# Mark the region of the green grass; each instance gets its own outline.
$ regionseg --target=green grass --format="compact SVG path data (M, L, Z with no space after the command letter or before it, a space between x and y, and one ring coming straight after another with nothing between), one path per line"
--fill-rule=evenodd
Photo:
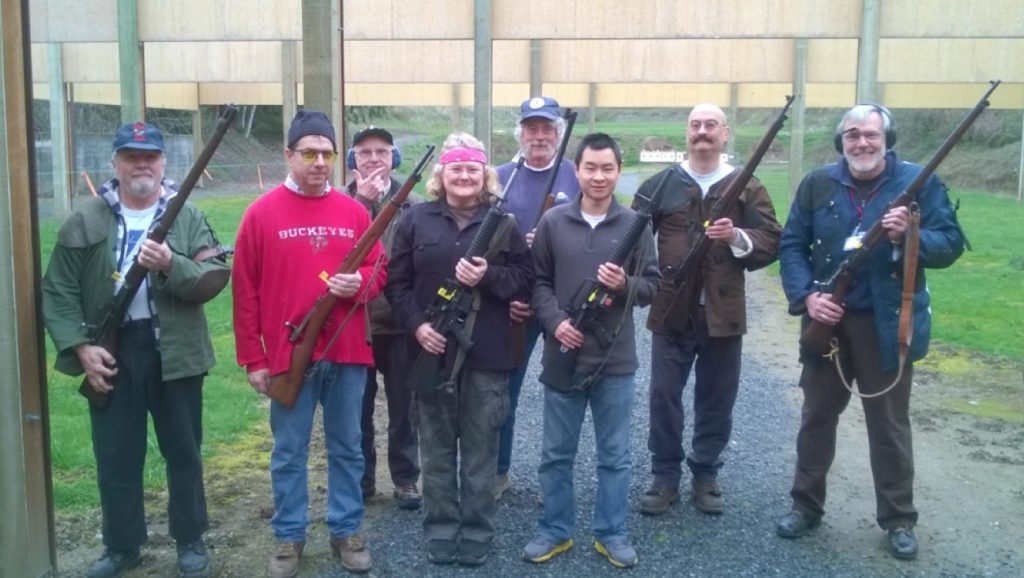
M233 453L232 444L243 434L252 430L255 423L265 418L265 410L261 409L259 399L250 388L243 370L236 365L231 317L231 296L229 286L215 299L205 306L218 363L204 382L204 459ZM51 342L47 339L47 347L52 463L54 479L55 505L59 511L67 512L96 507L98 503L94 457L92 450L89 417L86 401L76 393L81 379L63 376L52 369L55 353ZM253 196L198 199L197 203L204 211L222 243L233 244L242 213ZM165 464L158 450L155 436L150 428L147 444L149 449L144 474L144 485L149 490L159 490L165 486ZM44 268L52 249L59 223L53 219L42 221L40 229Z

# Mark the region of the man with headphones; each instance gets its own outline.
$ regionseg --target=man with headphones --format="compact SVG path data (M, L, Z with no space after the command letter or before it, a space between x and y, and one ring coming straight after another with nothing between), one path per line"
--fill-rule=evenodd
M891 150L897 138L890 111L876 104L859 104L846 112L836 128L835 148L843 156L836 162L814 170L802 180L791 208L780 245L781 276L791 315L801 315L803 328L813 320L833 327L838 349L827 358L801 346L803 404L801 425L797 439L797 464L791 493L793 509L776 523L779 537L799 538L818 526L824 513L827 475L835 456L837 422L852 395L844 383L856 381L863 404L876 501L876 521L887 533L886 546L895 559L914 560L919 548L913 529L919 517L913 503L914 470L909 409L913 363L927 353L931 321L929 303L923 268L944 268L952 264L964 250L964 240L942 181L933 174L915 198L920 212L919 250L913 301L913 334L905 364L901 369L897 339L903 284L904 243L910 220L908 207L887 207L914 180L923 167L903 161ZM864 233L880 220L887 238L872 248L855 274L842 303L835 304L816 282L830 278L842 260L861 244Z
M381 294L368 306L375 366L368 371L362 411L362 452L366 463L361 486L365 500L376 494L376 454L374 421L375 399L378 391L377 374L382 375L388 408L388 465L394 488L393 495L401 509L415 510L421 506L421 497L416 484L420 474L418 455L418 437L411 420L411 392L404 384L408 361L405 354L405 334L393 321L390 306ZM361 203L370 213L371 218L375 218L388 199L400 189L403 183L392 177L392 172L400 166L402 158L391 133L381 128L371 125L356 132L346 156L346 165L352 172L353 178L346 188L347 193ZM390 256L395 225L406 207L421 202L421 198L413 192L407 199L393 219L381 240L386 254Z

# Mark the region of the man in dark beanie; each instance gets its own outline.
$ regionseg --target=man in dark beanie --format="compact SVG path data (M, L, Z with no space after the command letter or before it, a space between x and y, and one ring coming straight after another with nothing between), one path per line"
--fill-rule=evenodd
M327 524L332 549L346 571L365 572L371 569L371 556L358 534L364 512L360 481L364 472L360 422L367 368L373 365L373 353L366 340L365 305L379 294L387 279L384 266L375 266L383 251L378 242L355 273L326 275L336 270L371 223L368 212L356 201L329 185L337 153L334 128L322 112L300 111L291 123L285 155L290 171L284 183L257 199L247 210L239 228L233 274L234 318L237 360L246 370L252 388L266 394L272 377L289 370L292 347L286 322L297 325L327 288L338 300L318 341L294 408L271 401L270 421L274 439L270 470L276 511L270 523L279 546L268 564L269 577L295 577L306 536L308 499L307 464L310 436L317 404L322 405L328 464ZM347 324L336 338L333 333L348 317Z

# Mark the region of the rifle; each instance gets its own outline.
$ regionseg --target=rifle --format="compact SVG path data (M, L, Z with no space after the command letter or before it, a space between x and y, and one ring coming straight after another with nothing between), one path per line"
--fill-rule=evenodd
M619 300L620 295L603 285L593 277L584 280L571 299L566 309L571 325L581 332L593 335L602 350L607 350L613 343L617 329L610 336L602 320ZM652 196L634 216L622 240L617 246L608 260L618 266L624 265L645 232L660 204L669 173L667 171L659 182ZM573 383L579 349L567 349L552 337L545 341L545 348L550 352L545 356L540 379L544 383L560 385Z
M267 395L289 409L293 408L302 386L306 370L312 358L319 335L339 299L328 290L321 295L299 323L285 322L285 326L291 330L288 339L294 346L291 352L289 370L271 377ZM389 224L413 188L422 178L421 173L435 150L434 145L428 145L427 150L403 185L389 200L359 239L338 268L336 274L347 274L357 271L374 245L386 230Z
M974 122L989 105L988 98L1002 81L990 81L991 86L974 107L960 123L910 185L888 205L883 214L896 207L907 206L914 202L918 193L940 164ZM819 292L831 294L828 298L832 303L842 304L846 291L856 272L876 244L886 233L882 225L882 220L878 219L865 234L859 247L853 250L838 266L834 273L827 280L815 283ZM799 340L802 345L823 356L829 355L832 350L832 336L834 327L812 319Z
M659 295L651 306L650 320L678 331L685 331L689 325L691 313L698 302L703 283L701 272L703 262L713 242L702 229L697 241L679 265L669 265L664 272L665 279L659 286ZM734 176L720 199L715 203L708 218L703 225L704 229L732 211L741 194L751 179L755 170L787 118L786 113L794 100L795 96L787 96L785 105L741 171ZM669 296L663 297L666 292Z
M455 359L460 352L467 353L474 345L465 327L473 309L474 291L450 277L443 282L425 313L433 329L442 335L454 337L457 346L447 345L443 355L432 355L421 348L407 378L407 386L425 399L433 398L440 387L450 391L458 375ZM525 161L525 157L520 157L505 186L501 196L490 208L465 255L466 260L485 255L499 226L506 214L502 208L507 192Z
M544 187L544 202L539 206L531 228L532 229L536 227L544 213L554 204L555 199L552 193L557 176L566 151L567 146L578 114L570 109L572 108L566 108L563 118L566 120L567 125L558 149L551 172Z
M213 134L201 152L175 195L168 203L162 215L151 226L147 238L158 243L163 242L204 170L234 119L238 110L235 105L227 105L219 118ZM97 328L96 333L90 344L101 347L111 354L116 355L118 344L118 330L131 303L149 272L147 268L135 261L123 279L123 285L113 297ZM86 377L78 389L79 393L88 399L91 404L98 408L106 407L109 400L107 393L99 392L94 389ZM112 386L115 378L111 377L108 381Z

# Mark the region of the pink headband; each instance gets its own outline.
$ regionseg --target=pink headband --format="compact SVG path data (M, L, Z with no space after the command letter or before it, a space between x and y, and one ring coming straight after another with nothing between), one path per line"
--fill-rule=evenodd
M487 161L486 154L480 150L472 148L454 148L443 153L440 158L439 164L443 166L455 162L477 162L486 165Z

